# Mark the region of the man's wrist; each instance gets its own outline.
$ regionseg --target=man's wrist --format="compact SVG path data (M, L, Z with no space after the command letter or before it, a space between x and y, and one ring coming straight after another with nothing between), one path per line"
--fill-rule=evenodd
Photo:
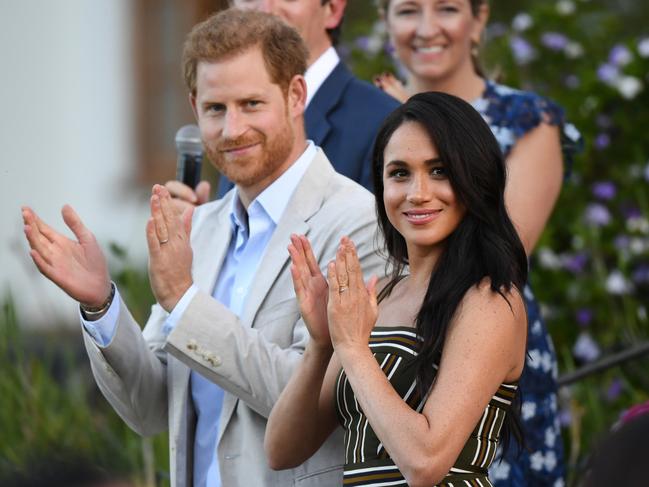
M89 306L79 302L82 315L88 321L95 321L99 319L104 316L110 307L112 303L115 296L115 286L111 281L109 295L102 305L95 307Z
M169 313L171 313L178 303L191 287L194 283L191 281L186 285L178 287L178 292L174 293L174 296L160 301L159 302L163 309Z

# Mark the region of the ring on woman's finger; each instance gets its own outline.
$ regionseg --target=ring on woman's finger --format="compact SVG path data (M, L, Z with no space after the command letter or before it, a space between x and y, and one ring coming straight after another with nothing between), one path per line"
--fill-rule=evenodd
M339 289L339 294L341 294L347 291L348 291L348 286L340 286Z
M161 240L159 242L162 246L162 244L166 244L169 240L168 237L167 239Z

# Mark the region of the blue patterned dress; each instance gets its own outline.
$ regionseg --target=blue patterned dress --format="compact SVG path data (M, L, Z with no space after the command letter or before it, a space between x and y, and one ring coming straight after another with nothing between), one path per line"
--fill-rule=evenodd
M539 306L528 283L524 291L528 315L528 352L525 369L520 381L522 396L521 418L527 448L517 456L517 449L512 447L501 461L495 460L489 471L489 476L496 487L523 486L559 487L564 485L565 466L563 460L563 448L557 411L557 362L553 344L539 310ZM565 123L562 109L551 101L533 93L517 90L488 81L483 95L471 103L488 123L507 158L516 141L543 122L560 127L565 169L569 171L572 161L571 157L581 145L580 134L573 125Z

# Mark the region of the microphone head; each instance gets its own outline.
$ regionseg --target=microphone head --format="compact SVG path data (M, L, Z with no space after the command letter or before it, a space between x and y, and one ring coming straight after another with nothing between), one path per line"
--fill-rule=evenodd
M175 141L176 147L179 154L183 154L202 155L203 149L200 130L196 124L190 124L182 127L176 132Z

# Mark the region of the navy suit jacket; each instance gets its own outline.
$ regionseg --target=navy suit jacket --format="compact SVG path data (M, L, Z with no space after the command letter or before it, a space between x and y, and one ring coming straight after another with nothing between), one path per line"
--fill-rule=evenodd
M398 101L366 82L357 79L341 61L317 91L307 108L305 114L305 128L307 137L323 149L336 171L372 190L372 173L371 164L372 150L376 134L385 117L401 104ZM218 197L222 197L233 185L223 174L219 180Z

